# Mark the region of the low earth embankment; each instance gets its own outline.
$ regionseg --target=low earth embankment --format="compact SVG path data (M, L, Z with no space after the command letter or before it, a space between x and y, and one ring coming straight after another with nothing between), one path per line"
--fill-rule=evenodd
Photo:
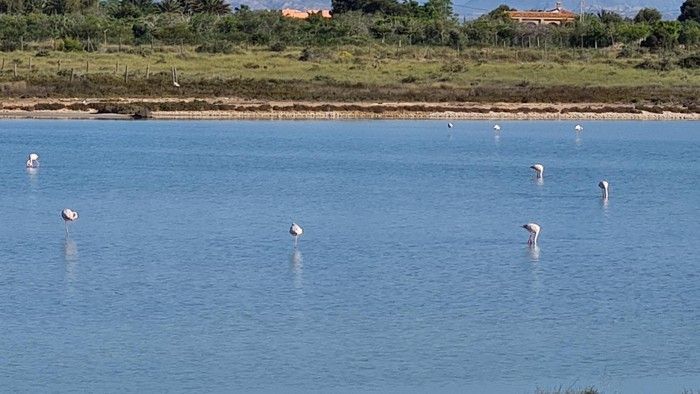
M700 111L700 72L698 55L688 52L658 54L638 52L632 54L611 50L555 50L496 48L461 50L418 47L402 48L376 47L295 48L277 52L262 48L239 49L233 54L203 54L180 48L123 48L121 52L88 53L38 52L14 52L3 54L0 70L0 97L3 116L44 116L42 111L63 111L63 116L108 113L143 117L308 118L344 117L431 118L436 116L464 118L506 117L563 118L571 117L660 118L694 119Z

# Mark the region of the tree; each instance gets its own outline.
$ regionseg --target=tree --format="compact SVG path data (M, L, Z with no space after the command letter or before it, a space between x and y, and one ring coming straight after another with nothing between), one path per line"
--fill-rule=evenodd
M691 20L683 23L679 37L679 42L687 46L697 46L700 42L700 23Z
M610 24L620 23L624 20L623 19L621 15L613 11L607 10L601 10L598 15L598 17L602 23L607 25Z
M673 21L669 22L666 22L658 22L654 24L651 33L641 44L641 46L656 50L661 49L671 49L677 45L681 27L681 23Z
M507 5L503 4L483 16L489 19L498 20L511 20L507 12L516 10Z
M657 9L653 8L642 8L637 14L634 18L634 23L647 23L652 24L662 20L662 14Z
M453 18L454 14L453 8L451 0L427 0L424 6L427 15L430 19L445 20Z
M400 15L404 13L403 7L395 0L332 0L331 2L333 14L340 14L351 11L361 11L364 13L372 14L377 13L383 13L389 15Z
M681 13L677 20L684 21L692 20L700 23L700 0L686 0L681 6L680 11L681 9Z
M162 0L156 5L161 13L183 13L183 6L179 0Z
M195 13L203 13L219 15L229 14L231 10L230 4L224 0L194 0L189 2L191 10Z

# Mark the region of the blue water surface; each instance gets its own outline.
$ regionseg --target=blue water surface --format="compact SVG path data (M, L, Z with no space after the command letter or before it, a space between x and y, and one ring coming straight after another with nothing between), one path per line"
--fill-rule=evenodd
M495 135L490 122L457 121L449 131L444 121L4 121L0 122L0 366L0 387L9 391L234 391L452 391L532 393L538 388L594 386L604 392L678 392L700 389L700 130L697 122L587 122L578 137L571 122L501 122L502 131ZM60 211L66 206L81 213L66 238ZM526 222L542 225L538 250L527 246ZM295 252L288 228L294 220L306 230ZM42 159L37 172L24 170L26 155L34 150ZM604 203L597 185L602 178L610 181L610 200ZM538 183L529 165L544 163L544 180Z

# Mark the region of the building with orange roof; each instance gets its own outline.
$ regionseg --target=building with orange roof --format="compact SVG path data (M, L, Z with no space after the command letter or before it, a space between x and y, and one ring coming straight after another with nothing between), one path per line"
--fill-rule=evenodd
M282 15L286 17L301 19L306 19L312 14L316 14L320 13L322 17L327 18L331 18L331 14L330 10L323 9L319 9L305 10L304 11L293 9L282 9Z
M557 2L555 8L550 10L536 11L506 11L507 15L512 19L521 23L536 25L559 25L572 22L576 19L576 14L563 8L562 7L561 2Z

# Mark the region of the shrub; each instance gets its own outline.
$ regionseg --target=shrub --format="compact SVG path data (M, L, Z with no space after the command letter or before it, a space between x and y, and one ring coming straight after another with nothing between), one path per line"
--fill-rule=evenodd
M214 40L212 41L203 43L195 49L196 52L201 53L215 53L230 54L234 52L235 48L231 42L223 40Z
M63 51L69 52L78 51L82 51L83 47L82 43L78 40L69 38L65 38L63 41Z
M309 61L317 59L319 55L316 51L310 48L304 48L299 58L300 61Z
M698 54L693 54L688 56L681 59L680 59L678 63L680 67L685 68L700 68L700 53L696 53Z
M283 43L278 41L273 43L269 46L269 50L275 52L282 52L286 50L286 44Z

